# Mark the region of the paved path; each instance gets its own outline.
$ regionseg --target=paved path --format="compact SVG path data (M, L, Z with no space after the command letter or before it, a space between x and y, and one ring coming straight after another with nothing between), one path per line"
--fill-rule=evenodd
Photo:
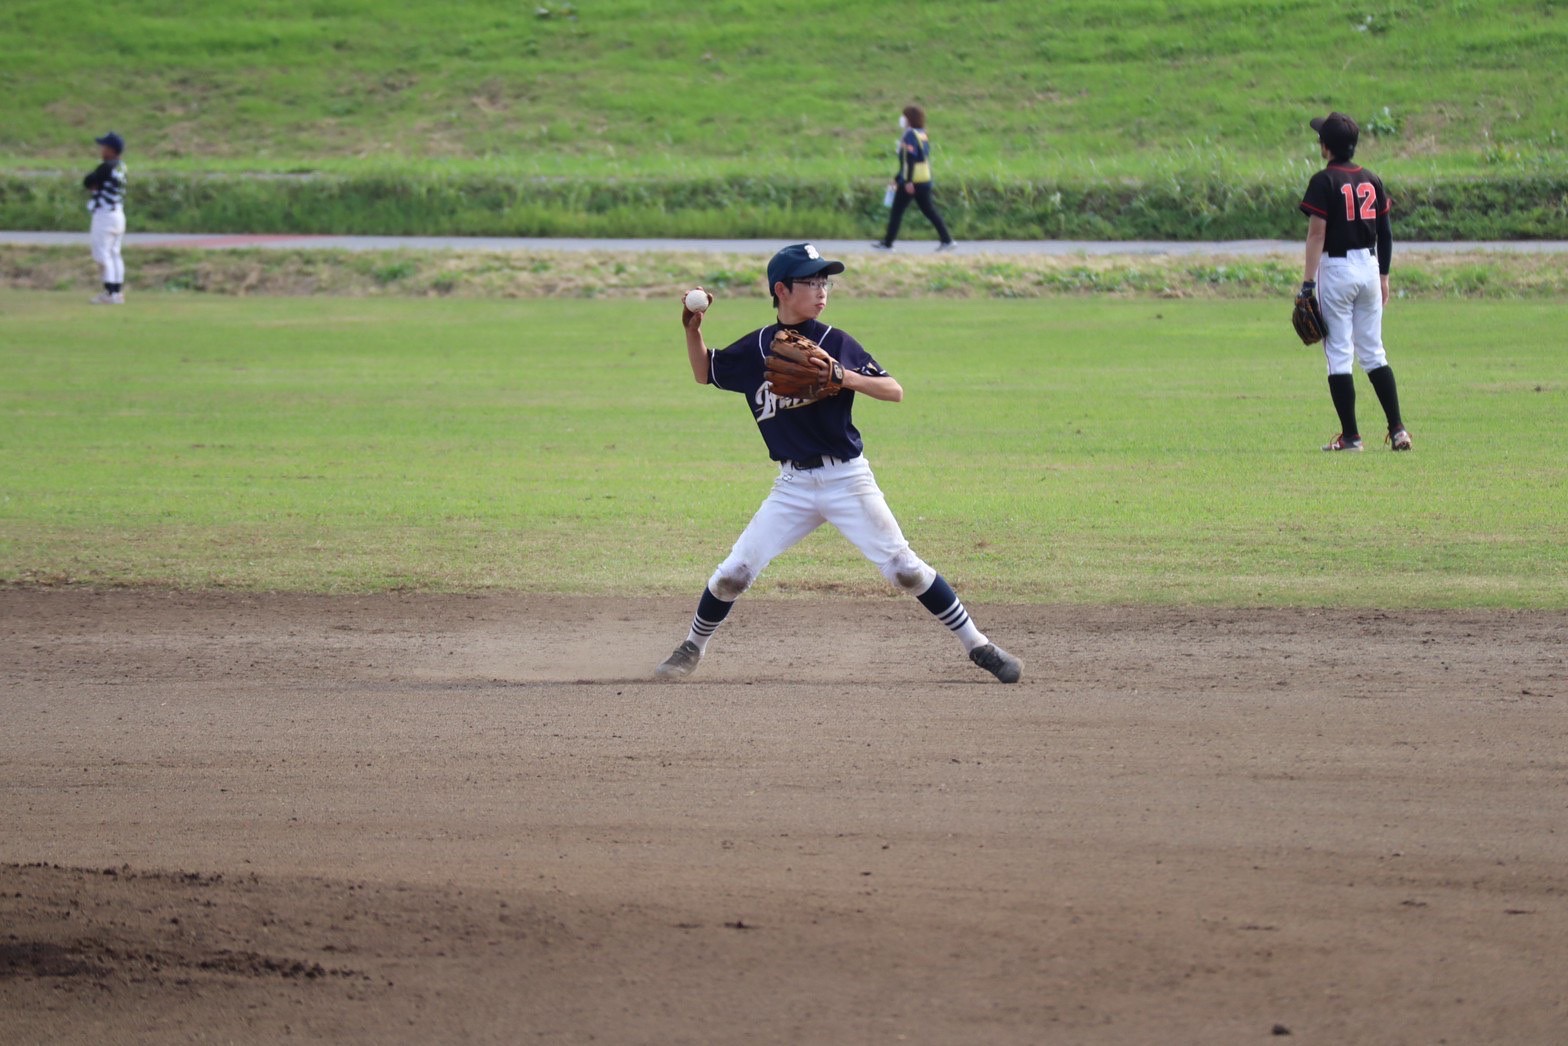
M350 236L130 233L124 239L127 247L178 247L202 249L311 249L388 250L393 249L528 252L632 251L720 253L771 256L783 240L629 239ZM1299 253L1301 241L1257 240L1181 242L1173 241L1060 241L977 241L960 243L958 253L1009 255L1219 255L1256 256ZM1401 240L1397 249L1446 253L1479 252L1541 253L1568 253L1568 241L1492 241L1419 243ZM0 244L87 245L88 233L45 232L0 232ZM817 240L816 245L829 256L873 253L868 241ZM897 255L922 255L932 253L934 243L913 241L898 245Z

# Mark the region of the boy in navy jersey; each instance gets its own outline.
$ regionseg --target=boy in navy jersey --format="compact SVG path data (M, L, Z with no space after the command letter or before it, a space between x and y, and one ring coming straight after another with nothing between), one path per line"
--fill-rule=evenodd
M1334 112L1310 121L1328 166L1312 176L1299 207L1309 220L1301 296L1316 293L1324 319L1329 389L1340 423L1340 433L1322 450L1359 452L1364 448L1356 420L1353 362L1359 360L1385 412L1388 427L1386 440L1394 451L1410 451L1413 441L1402 421L1395 381L1382 344L1382 314L1388 300L1392 241L1389 198L1378 176L1353 162L1360 130L1351 117Z
M124 203L127 180L126 168L121 158L125 145L123 137L111 131L95 140L100 150L101 163L83 179L84 188L90 195L88 209L91 215L91 246L93 259L101 266L104 291L91 299L94 304L124 305L125 272L121 249L126 226Z
M696 669L711 637L732 607L770 561L826 522L832 523L898 588L911 594L956 635L973 662L1005 683L1018 682L1022 663L980 633L950 585L912 551L863 457L863 440L851 417L856 393L892 403L903 398L901 387L855 339L818 319L827 304L831 276L844 272L843 263L824 259L811 244L796 244L780 250L770 261L767 274L778 322L746 334L722 351L710 351L700 331L705 313L682 308L688 358L696 382L743 395L779 473L771 492L711 578L701 597L688 636L655 671L660 678L683 678ZM842 392L817 399L778 398L767 383L764 363L773 335L783 325L815 341L844 368Z

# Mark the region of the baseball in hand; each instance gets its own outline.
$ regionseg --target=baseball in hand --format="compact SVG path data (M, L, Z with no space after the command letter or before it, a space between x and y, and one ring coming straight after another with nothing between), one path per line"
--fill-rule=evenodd
M693 313L702 313L708 308L714 298L705 290L698 288L687 292L684 299L684 306Z

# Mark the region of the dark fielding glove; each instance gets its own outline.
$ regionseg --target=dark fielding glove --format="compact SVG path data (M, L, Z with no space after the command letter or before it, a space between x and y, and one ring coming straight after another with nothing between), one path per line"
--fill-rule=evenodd
M767 380L774 394L779 397L812 400L839 394L844 380L844 368L815 342L794 331L780 329L774 335L765 363Z
M1320 309L1315 290L1315 281L1305 281L1295 300L1292 315L1292 322L1294 329L1305 345L1311 345L1323 340L1326 334L1326 326Z

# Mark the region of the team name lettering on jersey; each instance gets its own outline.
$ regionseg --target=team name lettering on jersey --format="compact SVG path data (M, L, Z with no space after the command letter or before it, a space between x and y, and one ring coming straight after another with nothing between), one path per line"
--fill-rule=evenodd
M755 399L759 409L755 413L756 420L760 422L777 416L779 412L809 406L817 400L795 397L778 397L765 383L756 390Z

